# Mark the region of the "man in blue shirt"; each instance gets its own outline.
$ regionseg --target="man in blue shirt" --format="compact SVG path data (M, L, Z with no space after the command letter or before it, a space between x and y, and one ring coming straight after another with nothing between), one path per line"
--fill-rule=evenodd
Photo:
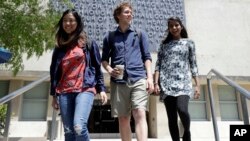
M136 136L138 141L146 141L147 139L148 128L146 120L146 113L149 95L153 90L153 82L151 68L151 63L152 59L149 51L149 47L148 38L145 32L140 30L140 33L130 26L133 17L132 12L132 8L131 3L125 2L118 5L115 9L113 14L114 18L118 24L118 28L114 31L106 35L103 42L102 64L111 77L111 81L110 85L111 89L111 112L113 117L118 117L119 123L119 129L122 141L130 141L132 140L130 123L131 111L134 118L136 127L135 128ZM124 65L124 70L119 69L116 65ZM111 63L108 62L111 57ZM118 76L122 74L122 78Z

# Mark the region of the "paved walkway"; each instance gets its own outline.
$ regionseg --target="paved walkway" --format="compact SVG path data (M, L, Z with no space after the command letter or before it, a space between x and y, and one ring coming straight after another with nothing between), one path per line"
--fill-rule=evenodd
M209 138L192 138L192 141L215 141L215 139ZM121 141L121 139L91 139L91 141ZM151 138L147 140L150 141L171 141L171 138L165 138L159 139ZM229 141L229 139L227 138L221 138L220 141ZM138 141L135 139L131 140L134 141ZM63 141L61 140L54 140L57 141Z
M91 139L91 141L122 141L119 139ZM215 139L211 139L210 137L210 139L200 138L193 138L192 141L215 141ZM148 141L171 141L171 139L169 138L166 138L162 139L148 139ZM229 141L229 139L220 139L220 141ZM136 139L131 140L134 141L136 141Z
M51 140L47 140L44 138L34 138L36 139L32 138L17 138L13 139L9 139L9 141L49 141ZM114 139L115 138L109 139L111 138L107 138L103 139L92 139L89 141L121 141L120 137L118 140L118 138ZM192 141L215 141L215 139L213 138L192 138ZM149 138L148 141L172 141L171 138L165 137L167 138L162 138L158 139L154 138ZM220 138L220 141L229 141L229 138ZM132 140L133 141L137 141L134 137ZM56 141L65 141L63 140L53 140ZM1 139L0 137L0 141L4 141Z

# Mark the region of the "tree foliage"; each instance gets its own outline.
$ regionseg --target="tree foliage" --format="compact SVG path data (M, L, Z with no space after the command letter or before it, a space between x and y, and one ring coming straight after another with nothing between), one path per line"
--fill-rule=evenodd
M0 105L0 137L3 135L5 126L6 117L7 105Z
M41 0L0 0L0 45L7 49L11 51L13 56L7 65L15 74L19 71L23 69L23 62L22 57L25 52L27 55L27 59L34 55L38 57L42 55L47 49L54 47L54 27L59 19L59 14L51 8L48 2Z

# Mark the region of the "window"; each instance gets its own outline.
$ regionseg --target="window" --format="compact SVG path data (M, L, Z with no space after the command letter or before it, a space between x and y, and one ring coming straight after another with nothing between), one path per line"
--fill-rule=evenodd
M192 121L206 121L207 119L206 101L205 94L205 85L201 85L200 90L200 98L198 99L190 99L189 107L189 111L190 115Z
M0 83L0 98L1 98L6 95L8 94L9 90L9 81L7 81L1 80Z
M47 109L48 95L49 83L47 82L45 82L41 84L28 91L23 95L22 110L21 116L21 120L26 121L45 121L47 116ZM25 85L29 84L31 82L25 82Z
M221 120L226 121L228 121L239 120L239 116L238 105L236 93L235 89L230 86L224 85L219 85L218 88L219 101L221 117Z

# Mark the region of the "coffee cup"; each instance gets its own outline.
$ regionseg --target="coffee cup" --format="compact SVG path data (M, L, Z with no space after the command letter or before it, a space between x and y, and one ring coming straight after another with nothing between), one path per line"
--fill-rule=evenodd
M117 76L117 79L123 79L124 69L124 65L117 65L114 67L118 69L120 74Z

